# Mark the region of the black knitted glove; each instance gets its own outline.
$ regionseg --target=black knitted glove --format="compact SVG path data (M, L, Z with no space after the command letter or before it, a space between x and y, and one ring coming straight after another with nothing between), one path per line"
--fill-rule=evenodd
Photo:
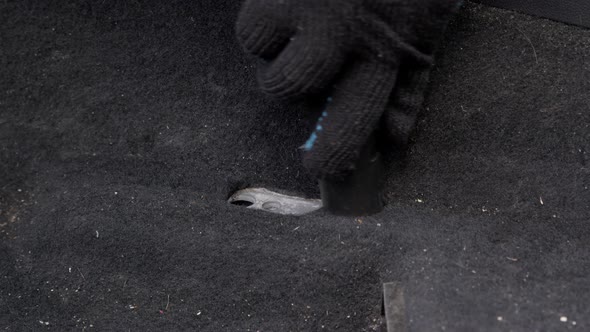
M305 145L304 164L319 177L341 177L354 169L360 150L382 120L391 138L399 144L405 144L414 126L417 113L421 106L436 46L449 19L458 7L458 0L245 0L237 24L237 37L247 51L266 60L259 73L259 82L264 91L280 97L292 97L328 90L331 96L313 134Z

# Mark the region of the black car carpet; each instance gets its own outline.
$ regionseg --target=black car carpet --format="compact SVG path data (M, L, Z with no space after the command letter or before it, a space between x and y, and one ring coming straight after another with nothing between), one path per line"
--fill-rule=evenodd
M240 5L238 1L203 0L195 1L0 1L0 331L76 330L173 331L379 331L382 283L395 282L403 288L408 331L554 331L590 329L590 231L590 30L467 2L447 31L424 110L411 149L392 164L387 184L388 205L381 214L360 218L335 217L321 211L301 217L279 216L225 203L234 190L252 185L317 198L317 185L301 165L299 150L314 124L313 103L287 104L262 95L255 82L255 59L245 56L235 41L233 25Z

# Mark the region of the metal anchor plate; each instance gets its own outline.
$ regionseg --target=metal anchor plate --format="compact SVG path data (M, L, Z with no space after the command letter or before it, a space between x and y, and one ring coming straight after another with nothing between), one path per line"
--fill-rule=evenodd
M313 212L323 207L320 199L307 199L278 193L262 188L249 188L247 189L239 190L228 199L229 204L244 205L251 209L255 209L285 215L293 215L298 216Z

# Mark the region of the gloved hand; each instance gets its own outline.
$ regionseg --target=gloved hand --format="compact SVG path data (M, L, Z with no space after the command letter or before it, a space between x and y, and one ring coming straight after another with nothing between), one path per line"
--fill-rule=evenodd
M247 51L266 60L259 72L259 83L264 91L280 97L294 97L329 90L330 97L315 130L305 145L304 165L320 178L336 178L344 176L354 168L360 151L368 138L382 122L392 140L405 145L414 126L417 114L421 106L435 50L449 19L459 5L457 0L245 0L237 24L237 37Z

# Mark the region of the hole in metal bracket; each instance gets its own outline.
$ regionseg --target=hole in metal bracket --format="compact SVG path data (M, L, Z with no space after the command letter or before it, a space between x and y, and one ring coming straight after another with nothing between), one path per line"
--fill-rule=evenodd
M230 203L234 205L248 207L254 204L255 203L250 201L244 200L236 200L238 201L234 201Z

